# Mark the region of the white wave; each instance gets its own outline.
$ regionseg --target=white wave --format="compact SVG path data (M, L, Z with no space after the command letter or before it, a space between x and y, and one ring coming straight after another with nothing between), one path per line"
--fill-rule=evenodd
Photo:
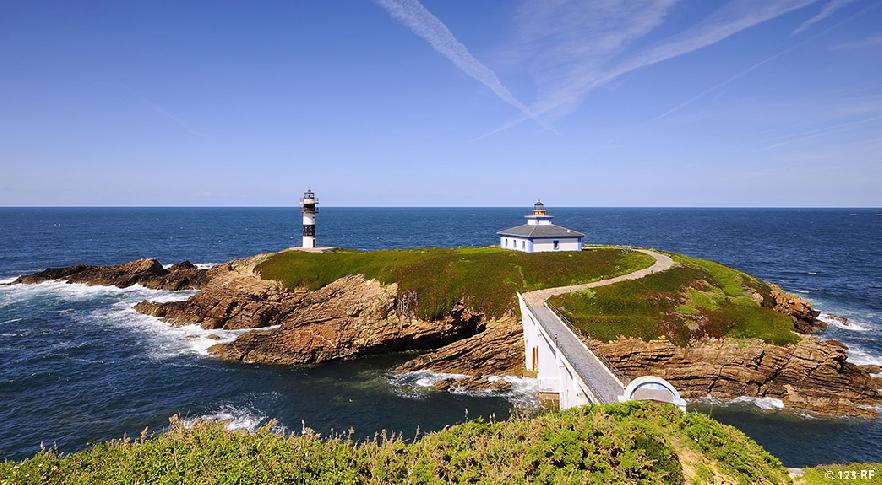
M858 365L873 365L882 366L882 356L866 350L857 345L851 344L847 352L848 356L848 361Z
M842 322L840 319L833 315L828 313L821 313L818 317L819 320L831 326L847 330L863 332L871 330L869 323L856 321L850 318L846 322Z
M767 411L774 410L783 410L785 406L782 400L776 398L766 397L755 397L743 396L731 399L720 399L710 396L709 397L698 399L691 399L688 401L697 402L702 402L724 407L733 405L744 404L750 404Z
M446 379L464 379L469 376L460 374L437 372L429 370L421 370L408 372L391 374L388 378L399 395L412 398L420 398L426 395L436 383ZM533 378L523 378L512 376L488 376L487 381L491 383L503 380L511 384L511 390L506 392L500 392L489 390L467 390L454 385L449 388L449 392L456 394L461 394L484 397L494 396L505 397L517 405L528 405L537 402L535 397L538 384L538 380Z
M4 279L0 279L0 285L9 284L16 280L19 277L17 276L15 277L13 277Z
M227 430L246 430L250 432L255 432L268 417L262 415L251 409L240 409L233 406L223 406L218 412L207 414L194 418L184 420L184 425L188 428L201 421L214 421L224 423Z
M437 372L425 370L407 372L395 374L391 377L397 384L404 385L409 385L426 388L433 387L436 383L446 379L462 379L467 377L466 375L449 373Z
M173 292L150 289L140 285L134 285L124 288L119 288L114 286L94 285L88 285L80 283L71 283L61 280L52 280L34 284L25 284L0 287L0 293L13 299L20 299L55 295L67 300L77 301L91 299L98 296L109 296L116 295L136 297L143 299L158 299L162 301L168 301L176 299L185 299L193 295L196 291L185 291Z
M164 322L159 318L137 312L134 308L134 302L128 301L123 301L107 307L95 310L88 316L112 325L121 326L141 333L148 338L150 356L157 359L163 359L185 354L208 355L208 349L215 344L229 343L235 340L238 336L251 330L260 331L272 330L280 327L280 325L256 329L247 328L234 330L218 329L206 329L197 324L190 324L177 326ZM173 297L178 295L164 295L166 299L149 298L154 301L174 301Z
M731 400L732 403L740 403L744 402L752 404L757 407L764 410L780 410L784 409L784 404L781 399L766 397L759 398L742 396Z
M22 320L22 318L16 318L12 319L2 322L4 324L12 323L17 322Z
M538 378L528 378L512 376L490 376L487 381L491 383L503 380L511 384L511 390L503 393L498 393L494 394L504 397L508 399L517 405L524 405L531 406L538 403L537 397L538 383Z
M217 265L219 263L193 263L196 268L199 269L209 269ZM165 269L170 269L173 265L174 267L174 263L170 263L168 264L164 264L161 266Z
M442 380L450 378L455 379L461 379L468 376L460 374L453 374L423 370L398 373L389 373L388 380L397 394L403 397L418 399L426 396L431 390L432 386Z

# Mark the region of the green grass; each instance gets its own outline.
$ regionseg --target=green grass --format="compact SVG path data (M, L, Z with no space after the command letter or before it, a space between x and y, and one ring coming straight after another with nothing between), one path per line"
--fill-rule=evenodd
M839 483L844 483L865 485L874 484L882 484L882 464L849 464L845 465L826 465L804 469L804 476L795 483L809 485L827 485Z
M628 273L652 265L653 259L648 255L611 248L598 248L580 252L542 253L528 254L496 248L427 248L429 249L366 251L340 250L329 253L308 253L297 251L287 251L274 254L256 268L264 279L280 280L289 288L298 287L317 289L343 276L359 274L386 284L397 283L399 295L415 294L417 299L415 313L422 318L437 319L445 314L459 301L489 317L498 317L516 309L516 293L555 286L584 283Z
M359 443L340 438L323 440L314 435L277 434L264 427L253 434L227 431L218 423L204 423L188 429L175 422L169 431L150 439L110 441L80 452L64 455L46 450L25 461L0 463L0 483L97 483L452 483L683 483L688 479L711 484L714 477L727 479L724 483L785 483L789 481L781 463L738 430L696 413L682 413L667 404L631 403L578 408L562 413L547 413L534 418L495 422L472 421L427 435L414 442L382 437Z
M636 280L594 289L591 295L575 293L552 298L548 302L556 311L570 319L578 329L596 339L610 341L620 336L640 338L646 340L665 337L680 345L685 345L696 339L711 337L756 338L775 344L786 344L798 341L790 317L774 311L770 287L756 278L716 262L678 255L671 255L680 266Z

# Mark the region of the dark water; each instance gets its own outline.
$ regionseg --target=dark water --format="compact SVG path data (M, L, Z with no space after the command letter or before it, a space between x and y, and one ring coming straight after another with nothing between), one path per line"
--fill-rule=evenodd
M235 426L252 428L274 417L289 428L299 429L302 422L322 433L353 428L359 437L385 429L412 436L417 429L430 430L479 415L504 418L529 389L529 382L519 382L509 399L427 392L428 375L393 378L387 369L408 356L392 356L306 369L225 364L206 357L207 332L192 326L174 329L130 309L136 301L186 296L141 289L122 290L50 283L36 286L0 287L0 449L5 457L18 458L37 450L41 441L64 450L79 449L89 441L139 433L144 426L161 429L170 415L228 417ZM850 345L850 358L861 363L882 362L882 249L882 209L602 209L562 208L554 211L557 223L588 233L588 242L629 244L667 249L725 262L809 297L822 310L851 317L860 327L849 329L833 327L826 334ZM214 263L299 244L299 212L290 208L167 208L35 209L0 208L0 280L49 267L83 262L109 264L152 255L169 264L186 258L196 263ZM317 224L319 244L368 249L399 247L488 245L496 243L495 230L522 222L523 209L501 208L380 208L322 208ZM720 420L737 426L792 466L831 462L882 461L882 420L812 419L778 411L763 411L747 403L722 407L697 406ZM234 332L220 332L223 339L235 338Z

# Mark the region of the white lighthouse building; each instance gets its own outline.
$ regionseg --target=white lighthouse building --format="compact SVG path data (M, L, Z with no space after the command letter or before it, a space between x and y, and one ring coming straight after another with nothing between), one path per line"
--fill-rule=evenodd
M554 216L549 215L542 202L537 200L530 214L526 214L527 223L496 232L500 237L500 247L507 249L530 253L541 252L574 251L581 251L584 234L552 223L550 219Z
M315 225L318 200L313 192L308 189L304 194L301 200L301 209L303 216L303 229L302 248L316 248L315 231Z

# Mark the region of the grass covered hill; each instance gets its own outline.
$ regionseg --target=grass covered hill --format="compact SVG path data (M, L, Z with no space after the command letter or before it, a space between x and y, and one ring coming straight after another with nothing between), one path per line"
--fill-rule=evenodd
M789 483L787 472L780 462L735 428L721 424L698 413L682 413L668 404L632 403L577 408L563 413L549 413L533 418L490 423L477 421L456 425L409 443L395 437L357 443L344 439L321 439L313 434L283 435L264 428L253 434L228 431L219 423L203 423L189 429L174 421L170 430L151 439L111 441L67 456L44 450L26 461L0 463L0 483L243 483L604 483Z
M543 253L529 254L497 248L482 248L437 248L370 251L338 250L328 253L310 253L299 251L285 251L271 255L256 268L262 278L282 281L289 288L300 287L318 289L344 276L358 274L385 284L398 283L399 298L415 294L417 315L426 319L435 319L445 314L460 300L474 310L482 312L489 317L499 317L517 308L516 293L557 286L585 283L628 273L650 266L654 260L648 255L615 248L599 248L578 252Z
M680 345L686 345L690 340L707 337L759 338L772 344L786 344L798 341L799 337L793 330L793 322L789 316L774 311L770 286L747 274L715 262L678 255L670 255L680 266L636 280L550 298L549 304L557 313L566 316L580 331L598 340L611 341L620 335L648 340L664 336Z

